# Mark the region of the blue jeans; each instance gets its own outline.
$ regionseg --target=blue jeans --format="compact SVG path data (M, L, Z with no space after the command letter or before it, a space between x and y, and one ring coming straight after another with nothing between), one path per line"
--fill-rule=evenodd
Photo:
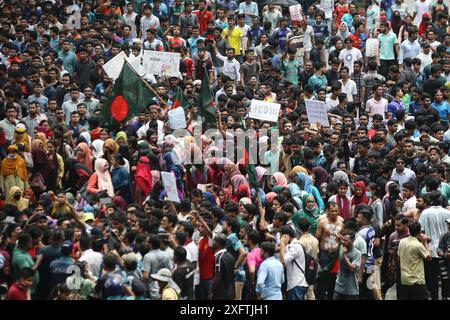
M297 286L287 291L287 294L288 300L304 300L305 295L308 289L308 287Z
M212 279L208 280L200 280L200 281L199 285L195 286L195 294L196 300L208 300L208 295L211 289L212 283Z

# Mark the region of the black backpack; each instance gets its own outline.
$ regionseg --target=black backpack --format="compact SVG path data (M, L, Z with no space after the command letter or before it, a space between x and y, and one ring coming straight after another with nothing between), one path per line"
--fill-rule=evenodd
M315 284L317 275L318 265L314 258L306 252L306 251L302 244L303 253L304 251L305 261L305 269L304 269L299 265L295 259L293 261L301 271L304 274L306 282L307 282L309 286Z

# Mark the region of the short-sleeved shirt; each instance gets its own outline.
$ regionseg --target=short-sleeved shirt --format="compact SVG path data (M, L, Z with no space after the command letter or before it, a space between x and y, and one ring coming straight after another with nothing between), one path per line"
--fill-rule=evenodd
M237 233L231 233L227 238L226 244L226 248L228 252L232 255L236 261L239 255L239 249L243 247L236 234Z
M235 55L239 55L241 54L240 47L240 40L243 36L242 32L238 27L234 27L234 28L229 36L227 37L228 28L224 29L222 33L222 37L226 39L228 43L229 47L234 48L235 52Z
M358 271L360 267L361 263L361 252L357 249L354 246L351 251L347 252L347 256L349 260L352 264L356 266L356 269L354 270L349 269L345 261L344 255L342 253L342 248L340 249L339 258L340 259L338 276L337 277L335 287L335 292L345 295L359 295L358 275Z
M261 250L260 248L256 248L254 249L248 253L247 258L247 265L250 269L251 265L255 267L255 274L257 274L258 269L263 260L262 261L261 254Z
M395 60L394 45L399 43L396 35L392 32L390 32L386 35L387 34L381 34L377 37L380 42L380 59L383 60Z
M16 277L16 279L18 279L20 270L24 268L31 268L34 266L34 262L30 254L20 249L16 248L13 253L13 259L12 257L13 265L13 270ZM39 282L39 273L37 270L34 274L33 283L31 290L32 295L33 294Z
M7 295L6 300L26 300L26 291L19 287L20 286L16 283L14 283L9 289Z
M362 227L361 228L358 232L358 234L365 240L367 248L367 256L365 266L366 269L373 265L374 265L373 245L375 236L375 230L371 225L367 225Z
M428 252L422 243L420 243L418 239L412 236L408 236L400 241L398 249L398 254L400 261L401 285L412 285L417 284L421 285L425 284L425 278L424 265L423 260L428 256Z
M353 49L349 50L347 48L343 48L345 49L342 49L339 55L339 59L344 61L344 66L348 67L351 74L353 71L353 65L355 61L362 59L362 55L360 50L356 48L351 48Z

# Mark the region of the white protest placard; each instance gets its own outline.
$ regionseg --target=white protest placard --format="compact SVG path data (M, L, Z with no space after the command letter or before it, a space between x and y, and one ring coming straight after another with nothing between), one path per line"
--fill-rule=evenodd
M298 5L289 6L289 10L291 19L291 21L297 21L299 22L303 20L303 14L302 7L300 4Z
M366 57L377 57L379 53L379 40L375 38L370 38L366 40Z
M170 128L174 130L178 129L182 129L186 128L187 125L186 120L185 113L182 107L179 107L168 111L168 116L169 120Z
M197 184L197 189L201 190L203 192L207 192L207 185L205 184Z
M126 58L126 60L130 65L135 72L141 77L143 77L145 74L141 63L142 57L142 55L135 56L134 54L130 54L130 56Z
M175 176L173 172L161 172L161 176L167 198L170 201L176 202L180 203L180 197L179 199L176 183Z
M179 67L181 57L179 53L163 52L159 51L145 50L143 52L143 68L146 73L160 76L173 77L171 76L180 77Z
M280 104L262 101L260 100L252 99L250 107L249 117L252 118L267 121L274 122L278 122L279 111L281 106Z
M110 60L105 64L104 63L103 67L104 70L110 79L116 80L119 76L123 66L124 62L127 57L126 53L122 51Z
M325 102L316 100L305 100L305 104L308 118L308 122L311 124L315 124L318 123L324 127L329 127L328 115L327 114L326 109Z

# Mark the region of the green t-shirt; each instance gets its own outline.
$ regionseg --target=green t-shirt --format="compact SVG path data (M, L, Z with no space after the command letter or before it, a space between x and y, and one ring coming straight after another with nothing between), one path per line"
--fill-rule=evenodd
M390 32L386 35L381 33L378 37L379 42L380 40L380 59L383 60L395 60L394 45L399 43L396 35L392 32Z
M30 254L29 253L18 248L15 248L13 254L13 271L16 279L19 279L19 273L21 269L26 268L32 268L35 264ZM39 282L39 272L36 270L34 275L33 282L31 289L31 294L34 294L36 289Z

